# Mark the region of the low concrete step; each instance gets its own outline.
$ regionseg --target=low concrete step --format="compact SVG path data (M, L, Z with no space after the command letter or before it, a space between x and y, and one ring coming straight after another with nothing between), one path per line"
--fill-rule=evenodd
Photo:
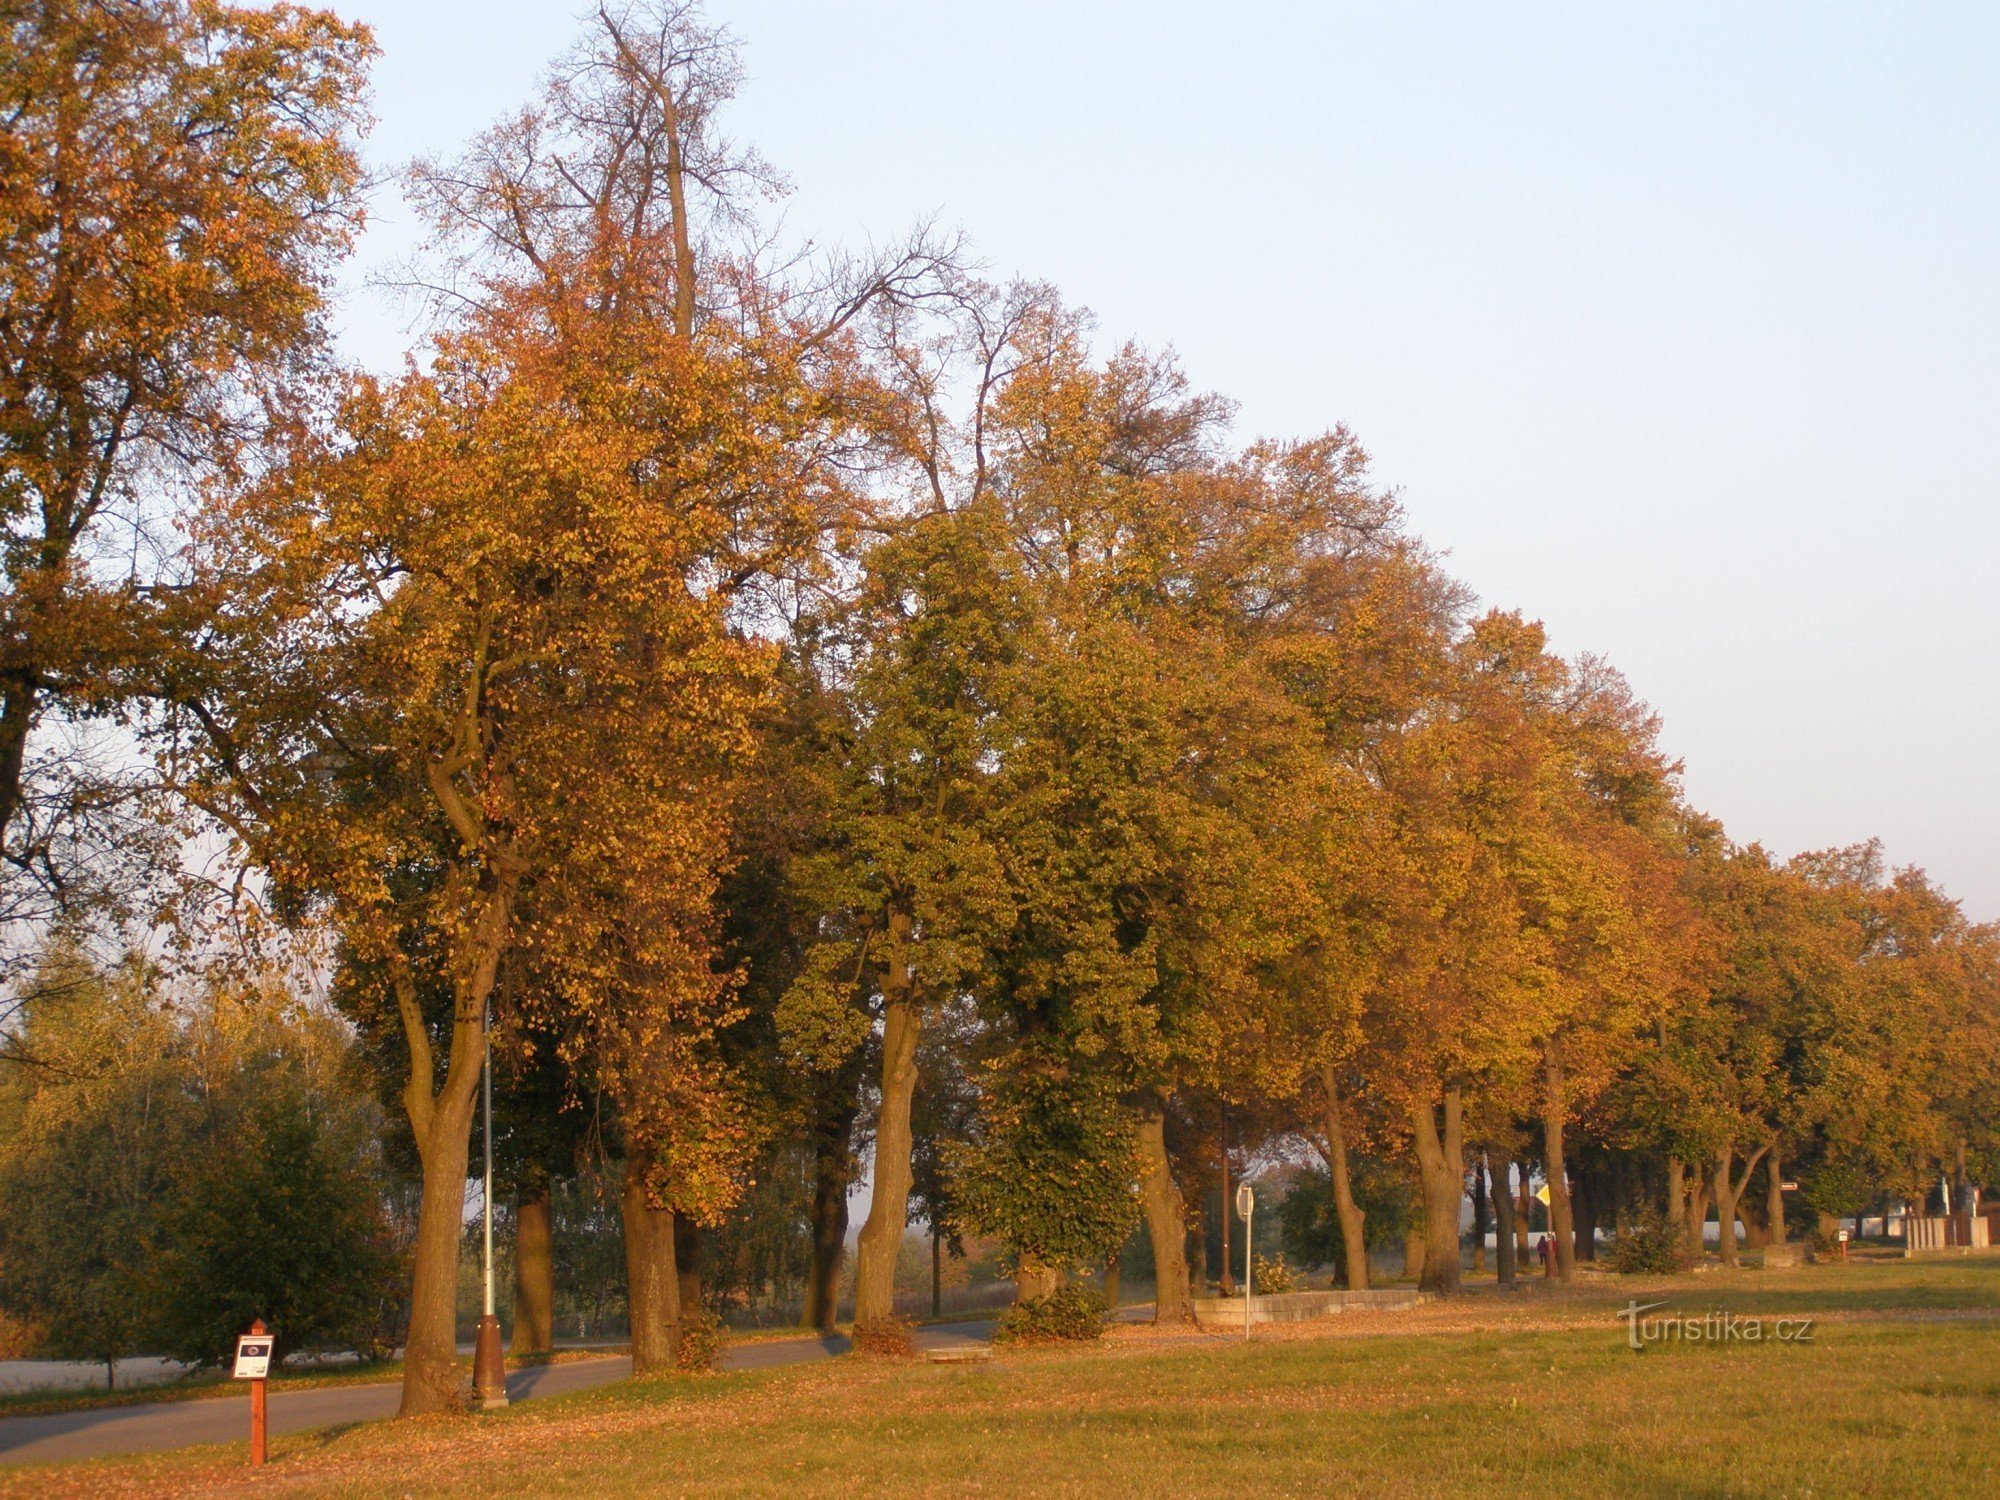
M1312 1320L1354 1311L1407 1309L1431 1300L1430 1295L1408 1287L1357 1291L1329 1290L1252 1296L1248 1319L1252 1324ZM1245 1315L1243 1298L1194 1298L1193 1307L1198 1323L1242 1326Z

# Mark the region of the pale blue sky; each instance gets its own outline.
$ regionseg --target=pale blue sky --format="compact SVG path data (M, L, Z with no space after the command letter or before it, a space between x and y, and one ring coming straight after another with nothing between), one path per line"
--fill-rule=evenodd
M1195 380L1239 400L1243 435L1305 433L1342 420L1359 433L1421 532L1488 601L1545 619L1559 648L1607 654L1661 712L1693 801L1781 853L1881 835L1893 861L1924 864L1980 917L2000 917L2000 588L2000 6L1796 4L922 4L899 0L714 0L711 12L741 36L751 77L729 124L795 179L789 225L823 240L889 237L927 213L966 230L995 273L1045 276L1098 314L1105 335L1177 347ZM378 28L377 162L445 149L523 99L576 24L565 4L330 1ZM342 314L350 351L393 364L401 332L387 307L357 291ZM404 247L408 216L385 194L361 264L375 265Z

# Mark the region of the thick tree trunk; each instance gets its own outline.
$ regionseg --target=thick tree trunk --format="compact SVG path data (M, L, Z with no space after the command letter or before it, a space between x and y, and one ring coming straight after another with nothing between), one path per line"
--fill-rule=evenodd
M485 883L480 905L454 954L468 963L454 987L452 1023L443 1084L434 1091L435 1054L412 972L399 955L391 967L391 981L410 1058L402 1100L420 1155L422 1180L399 1416L415 1416L456 1409L461 1399L456 1333L458 1273L471 1129L485 1062L487 1009L507 943L519 873L508 857L496 856L491 881ZM459 806L455 793L437 778L435 762L432 773L448 815Z
M1457 1293L1461 1285L1460 1246L1460 1211L1464 1185L1462 1137L1462 1101L1455 1088L1444 1093L1442 1132L1434 1108L1427 1100L1418 1100L1411 1110L1422 1182L1425 1213L1425 1252L1420 1284L1427 1291L1446 1296Z
M1711 1187L1711 1179L1700 1171L1698 1165L1691 1170L1686 1198L1686 1218L1689 1253L1698 1260L1705 1256L1704 1227L1708 1210Z
M1736 1202L1730 1186L1733 1150L1725 1147L1714 1170L1712 1190L1717 1211L1719 1255L1724 1266L1733 1268L1739 1265L1739 1255L1736 1225Z
M1683 1222L1686 1216L1684 1168L1677 1157L1668 1157L1666 1163L1665 1213L1669 1222Z
M1426 1231L1420 1228L1406 1231L1404 1238L1404 1278L1422 1283L1427 1260L1426 1247Z
M1503 1158L1497 1174L1492 1178L1492 1196L1495 1212L1496 1266L1499 1285L1505 1287L1515 1286L1518 1272L1518 1257L1515 1235L1516 1204L1510 1180L1513 1163Z
M803 1325L830 1334L837 1322L840 1281L849 1219L848 1202L851 1168L851 1133L855 1115L853 1108L843 1108L837 1118L823 1124L816 1146L814 1192L811 1209L812 1244L802 1321Z
M1573 1282L1575 1271L1574 1219L1564 1153L1564 1127L1566 1111L1566 1097L1559 1050L1552 1044L1545 1054L1544 1072L1545 1088L1542 1116L1545 1170L1549 1193L1549 1230L1554 1242L1557 1275L1565 1283Z
M460 1403L460 1372L456 1340L457 1271L463 1218L471 1109L438 1110L428 1150L423 1151L424 1168L412 1278L411 1314L405 1345L405 1377L399 1415L410 1416L455 1409Z
M1515 1221L1515 1238L1517 1259L1520 1265L1529 1265L1533 1253L1532 1234L1532 1206L1534 1201L1530 1186L1530 1170L1527 1162L1523 1160L1516 1164L1519 1176L1516 1201L1518 1210Z
M1714 1190L1719 1226L1719 1247L1723 1264L1728 1267L1738 1267L1739 1257L1736 1230L1736 1218L1744 1190L1760 1159L1767 1153L1768 1147L1761 1147L1745 1162L1741 1178L1732 1176L1733 1148L1724 1148L1714 1173Z
M1219 1169L1219 1217L1220 1239L1219 1243L1220 1263L1219 1283L1224 1297L1233 1294L1233 1258L1231 1252L1231 1226L1235 1213L1230 1178L1227 1145L1227 1119L1225 1110L1222 1117L1222 1138Z
M411 1314L405 1341L405 1369L399 1416L413 1416L457 1409L461 1403L461 1375L456 1336L458 1265L463 1226L470 1138L480 1066L469 1058L478 1052L477 1020L454 1031L470 1030L473 1038L453 1041L454 1065L440 1094L430 1101L427 1077L413 1072L411 1094L421 1089L429 1103L424 1127L417 1134L422 1164L420 1207L412 1276Z
M703 1303L702 1244L700 1226L690 1217L676 1210L673 1216L673 1225L678 1292L678 1308L683 1316L700 1309Z
M1041 1300L1053 1295L1060 1285L1060 1278L1056 1270L1030 1257L1022 1257L1017 1264L1015 1275L1017 1304Z
M1572 1177L1572 1204L1575 1256L1576 1262L1590 1262L1596 1259L1596 1231L1599 1218L1599 1205L1605 1185L1602 1177L1589 1171L1578 1170Z
M0 837L13 821L22 801L21 785L25 761L25 747L34 721L38 695L34 688L24 685L10 686L0 698ZM32 669L26 669L23 675L28 676Z
M645 1184L646 1164L639 1159L628 1159L621 1196L628 1279L627 1292L634 1376L644 1376L673 1368L677 1359L680 1315L679 1282L675 1261L673 1210L654 1206Z
M1321 1080L1325 1096L1325 1122L1334 1204L1341 1232L1343 1277L1349 1290L1366 1290L1368 1285L1368 1275L1364 1212L1354 1198L1343 1111L1340 1103L1334 1069L1329 1065L1321 1068Z
M1107 1309L1115 1309L1119 1306L1121 1294L1121 1269L1122 1251L1113 1251L1107 1259L1103 1267L1101 1289Z
M514 1293L511 1352L517 1356L546 1354L552 1351L554 1284L551 1190L546 1180L518 1200L515 1213Z
M911 920L899 910L890 916L890 970L885 987L881 1090L875 1143L874 1188L869 1215L857 1242L854 1320L858 1326L892 1317L895 1271L907 1225L908 1199L913 1182L911 1108L917 1080L916 1053L922 1019L913 994L908 949Z
M1182 1196L1174 1180L1165 1140L1163 1110L1157 1103L1141 1110L1139 1130L1141 1196L1154 1256L1156 1324L1186 1323L1193 1319L1186 1252L1187 1230Z

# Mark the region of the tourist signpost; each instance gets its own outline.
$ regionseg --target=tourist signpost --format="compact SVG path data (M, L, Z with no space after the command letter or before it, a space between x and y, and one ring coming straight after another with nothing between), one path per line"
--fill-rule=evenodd
M249 1332L239 1337L232 1377L251 1381L251 1417L250 1462L255 1466L265 1464L267 1448L267 1381L274 1342L265 1323L260 1319L254 1321Z

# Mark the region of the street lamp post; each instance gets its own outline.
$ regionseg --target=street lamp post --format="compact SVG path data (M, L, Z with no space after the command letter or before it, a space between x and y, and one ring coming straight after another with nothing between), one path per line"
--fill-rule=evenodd
M507 1406L501 1333L495 1310L493 1262L493 1142L491 1051L491 1017L490 1004L483 1017L484 1188L483 1193L483 1315L479 1323L475 1345L474 1378L475 1396L483 1410Z

